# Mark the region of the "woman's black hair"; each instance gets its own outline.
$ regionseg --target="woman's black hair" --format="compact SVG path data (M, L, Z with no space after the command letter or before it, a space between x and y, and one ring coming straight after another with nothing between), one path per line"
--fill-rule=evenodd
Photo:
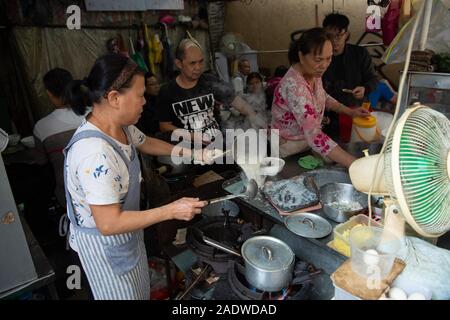
M299 54L300 52L304 55L308 54L312 52L316 54L321 52L326 41L331 41L329 37L322 28L312 28L302 33L301 37L295 41L291 42L290 47L288 53L288 58L291 65L300 61Z
M96 60L88 76L82 80L73 80L68 86L65 93L65 100L71 107L74 112L79 115L84 115L88 106L90 106L96 103L100 103L104 95L111 87L129 61L130 59L124 56L117 54L108 54L102 56ZM144 75L145 73L141 68L136 67L125 83L118 89L119 92L123 90L131 87L134 75Z
M282 78L287 73L288 69L287 67L283 65L278 65L280 66L277 66L274 72L274 77L280 77Z
M247 86L248 85L252 79L256 78L260 80L262 83L263 81L263 79L260 73L256 72L250 72L252 73L248 74L246 82Z

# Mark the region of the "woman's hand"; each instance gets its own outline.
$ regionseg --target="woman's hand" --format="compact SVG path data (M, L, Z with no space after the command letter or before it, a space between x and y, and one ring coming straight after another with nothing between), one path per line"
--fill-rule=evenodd
M366 109L362 107L359 107L354 109L349 109L351 110L349 116L353 118L356 117L366 117L370 116L370 112Z
M167 210L171 213L171 217L172 219L188 221L194 218L195 215L201 213L201 208L207 205L207 201L199 201L199 198L190 198L184 197L171 203L166 206Z
M214 163L215 159L219 157L224 154L222 150L216 149L205 148L203 149L197 149L193 151L194 157L193 155L193 160L194 164L207 165Z

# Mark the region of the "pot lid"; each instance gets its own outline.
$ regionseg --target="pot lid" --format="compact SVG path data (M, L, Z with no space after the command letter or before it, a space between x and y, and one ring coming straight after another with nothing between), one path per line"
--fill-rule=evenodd
M257 236L247 240L243 245L241 251L242 251L242 255L246 262L258 269L265 271L276 271L286 269L293 263L295 257L293 252L287 244L276 238L269 236Z
M322 238L328 235L332 232L332 227L330 223L326 220L320 216L315 214L309 213L297 213L289 216L285 218L285 224L288 229L294 233L301 236L309 238Z

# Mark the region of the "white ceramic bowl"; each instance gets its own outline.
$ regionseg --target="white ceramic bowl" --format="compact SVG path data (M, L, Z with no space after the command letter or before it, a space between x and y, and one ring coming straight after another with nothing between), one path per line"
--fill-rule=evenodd
M272 176L274 176L281 172L285 164L284 160L280 158L270 157L266 157L262 159L261 163L261 167L260 171L261 175Z
M10 146L14 146L18 144L20 140L20 136L21 137L19 134L12 134L8 136L9 140L8 145Z
M28 148L33 148L35 147L35 143L34 138L33 136L29 136L27 137L26 137L20 140L22 144L26 146Z

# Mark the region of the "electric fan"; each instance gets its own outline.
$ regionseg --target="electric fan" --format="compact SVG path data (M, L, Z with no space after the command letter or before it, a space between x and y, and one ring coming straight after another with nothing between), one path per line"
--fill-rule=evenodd
M229 32L224 35L220 40L220 52L224 54L228 61L228 71L229 75L233 75L237 72L238 60L242 57L247 58L252 66L254 65L257 66L256 55L255 51L250 49L250 47L243 42L243 37L239 34ZM254 67L251 68L254 69Z
M377 174L375 178L372 193L390 196L386 201L385 228L396 234L402 240L404 236L405 219L416 232L425 237L439 237L450 229L450 121L442 114L418 103L406 110L395 126L393 133L388 137L385 154L368 156L357 160L352 164L349 170L351 181L357 190L368 193L371 187L372 180L366 178L374 176L376 164L378 164Z
M228 58L233 59L237 59L239 55L240 54L245 52L245 47L243 42L243 38L239 34L231 33L227 33L221 38L220 43L220 52L224 53Z
M430 238L436 238L450 230L450 121L442 114L418 102L407 109L397 122L391 123L386 140L379 154L356 160L349 169L351 181L357 190L368 193L368 200L372 194L385 195L385 215L384 228L397 236L401 241L401 247L396 256L406 262L406 267L396 280L417 284L431 290L433 299L450 299L450 251L434 246L423 240L413 237L405 237L405 220L420 235ZM422 17L424 21L419 48L425 50L431 9L432 1L423 1L415 19L408 45L404 69L399 86L398 97L402 96L418 23ZM379 245L388 246L388 232L383 234ZM398 99L394 116L394 122L398 115L401 99Z

